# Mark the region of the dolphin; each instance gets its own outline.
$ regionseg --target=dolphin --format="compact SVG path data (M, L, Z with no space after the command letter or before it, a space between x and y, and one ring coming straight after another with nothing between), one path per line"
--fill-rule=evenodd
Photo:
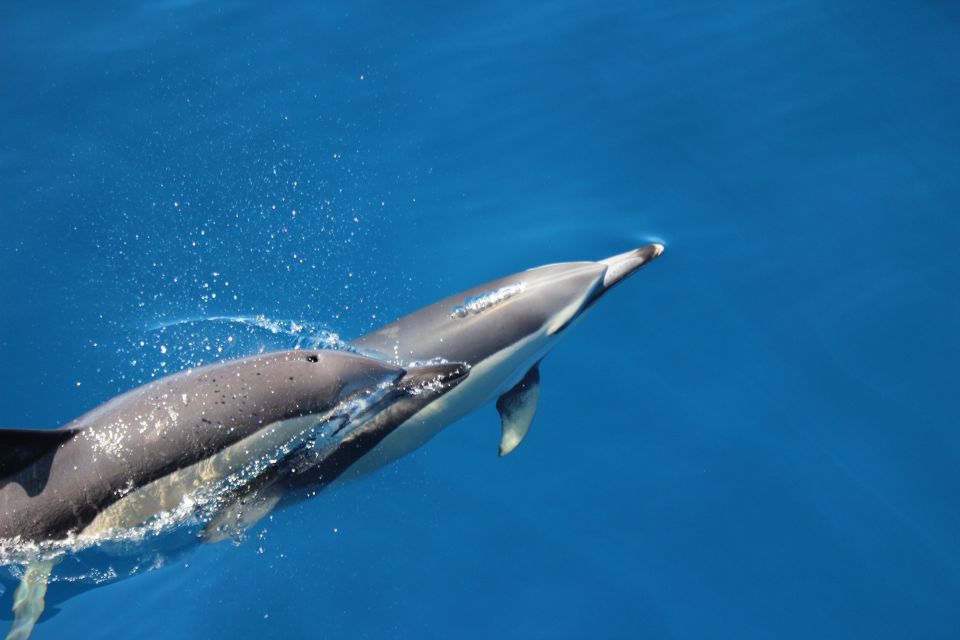
M389 359L397 363L423 361L435 358L468 363L471 376L450 393L425 406L400 425L341 475L344 482L368 473L417 449L447 426L493 399L501 418L500 456L505 456L515 449L526 436L537 409L540 379L539 364L560 338L596 301L629 276L663 254L663 244L654 243L595 262L574 262L546 265L497 279L444 299L401 318L351 342L359 352Z
M167 376L123 394L56 430L0 429L0 546L8 550L65 541L97 541L188 507L181 517L196 515L202 506L210 507L200 515L211 521L205 536L212 541L224 538L221 520L232 517L247 526L276 506L278 494L259 492L255 502L238 511L235 488L257 486L258 477L276 478L280 468L313 469L315 483L329 482L387 435L388 430L461 382L469 373L461 362L406 367L352 353L333 351L289 350L218 363ZM15 620L8 639L26 639L42 612L47 583L54 563L47 559L20 561L27 566L14 603ZM397 419L372 421L383 410Z

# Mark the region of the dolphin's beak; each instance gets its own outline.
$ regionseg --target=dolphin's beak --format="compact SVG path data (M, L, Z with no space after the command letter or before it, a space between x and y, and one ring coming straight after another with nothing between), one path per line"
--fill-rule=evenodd
M604 275L600 294L604 293L633 273L660 256L664 250L664 245L656 242L597 262L608 266Z

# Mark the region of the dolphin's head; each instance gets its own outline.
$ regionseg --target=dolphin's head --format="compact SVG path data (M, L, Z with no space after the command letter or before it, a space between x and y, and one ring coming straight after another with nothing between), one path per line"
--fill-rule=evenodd
M383 389L384 393L374 396L374 402L364 403L353 417L354 426L362 424L365 438L375 437L379 441L415 413L453 389L468 377L471 368L463 362L443 362L404 366L402 376Z
M379 403L388 405L400 398L417 397L423 405L437 398L455 387L469 374L469 366L461 362L434 362L402 366L380 359L347 352L325 351L310 351L305 353L304 360L322 365L312 381L317 389L333 399L329 404L341 408L355 400L374 399L374 403L366 402L362 406L368 411ZM296 380L292 375L289 380Z
M488 332L504 334L514 333L512 340L520 340L524 334L545 333L553 337L568 327L609 290L663 253L663 245L652 244L596 262L575 262L551 264L531 269L493 282L467 294L463 304L454 306L450 314L451 326L472 321L485 324Z
M358 339L353 344L362 349L381 353L398 362L422 360L438 357L475 364L500 351L535 335L556 335L568 327L602 296L628 276L661 255L663 245L650 244L597 262L576 262L545 265L496 280L442 300Z
M404 393L415 396L425 396L425 401L430 401L450 390L464 380L469 374L469 366L460 362L440 362L407 366L402 377L396 383L397 388Z
M555 335L566 329L607 292L635 272L661 255L664 249L662 244L654 243L595 262L561 263L532 269L519 275L525 276L523 288L530 293L529 303L535 306L542 316L548 335Z
M330 411L353 406L354 400L365 405L380 398L402 395L412 395L436 398L457 385L468 373L469 367L461 363L433 363L423 366L404 367L380 358L372 358L349 351L322 350L295 350L251 358L249 362L256 368L257 380L269 394L269 406L277 405L283 411L309 415L323 415Z
M331 421L338 425L332 432L331 437L319 455L312 455L296 464L296 473L289 481L291 487L313 491L334 481L355 463L366 455L397 428L419 411L453 389L468 377L470 368L467 364L457 362L414 365L399 368L401 375L383 389L382 393L371 396L372 401L343 406L340 412L334 415Z

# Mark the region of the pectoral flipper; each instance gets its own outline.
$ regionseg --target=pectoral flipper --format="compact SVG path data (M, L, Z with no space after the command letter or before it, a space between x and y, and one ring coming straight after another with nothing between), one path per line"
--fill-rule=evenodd
M499 455L504 457L516 448L527 434L536 412L540 391L539 361L526 374L516 385L498 399L496 406L501 418L502 432Z
M14 620L5 640L27 640L30 636L35 625L43 613L48 583L55 561L51 559L32 563L26 566L24 574L19 585L14 594L14 602L13 606Z

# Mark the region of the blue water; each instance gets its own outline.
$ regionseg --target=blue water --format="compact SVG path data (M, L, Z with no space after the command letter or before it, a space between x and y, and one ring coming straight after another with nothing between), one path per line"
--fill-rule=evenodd
M330 332L347 339L452 292L541 263L602 258L654 240L666 243L666 255L599 303L544 362L540 412L526 441L509 457L498 459L499 421L492 406L471 416L377 476L272 516L242 544L205 547L162 569L78 595L34 633L37 640L57 638L955 638L960 636L960 258L960 6L948 1L496 2L469 7L456 4L172 2L4 3L0 10L0 425L11 427L55 427L133 385L189 365ZM215 318L257 317L310 323L305 334L276 333Z

